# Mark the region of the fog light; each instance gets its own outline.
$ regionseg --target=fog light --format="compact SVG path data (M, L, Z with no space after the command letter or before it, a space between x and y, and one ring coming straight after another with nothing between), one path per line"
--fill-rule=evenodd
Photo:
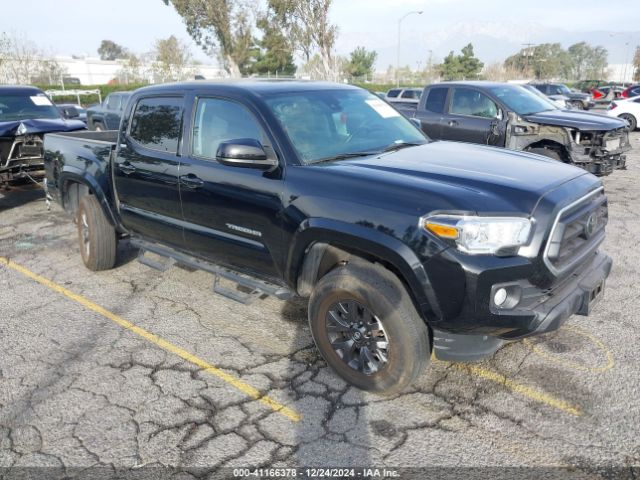
M494 297L494 304L499 307L501 306L506 302L507 298L507 290L504 288L500 288L495 292Z

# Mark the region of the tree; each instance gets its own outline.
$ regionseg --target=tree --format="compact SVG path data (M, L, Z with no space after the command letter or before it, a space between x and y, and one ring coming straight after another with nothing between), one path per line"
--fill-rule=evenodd
M251 53L253 45L252 16L252 6L243 0L162 0L167 5L172 4L179 15L183 18L189 34L198 45L208 54L216 53L223 67L232 77L238 77L247 71L250 66Z
M267 13L258 19L257 23L257 27L263 31L262 39L255 41L255 46L252 53L253 59L253 63L250 68L250 72L260 75L271 74L292 75L296 72L291 45L282 30Z
M571 45L567 50L568 62L568 66L566 78L577 80L588 78L600 78L604 70L607 66L607 60L608 54L607 50L600 46L593 47L585 42L582 42Z
M570 61L567 52L563 49L559 43L548 43L526 48L506 59L504 64L505 68L521 72L525 76L533 76L538 79L543 79L556 78L562 76L567 76L568 69L570 68Z
M5 83L26 84L31 82L32 78L38 74L42 57L42 51L30 40L26 37L21 35L8 35L3 32L0 36L0 71L0 82Z
M346 73L352 77L361 77L370 75L373 73L373 69L377 56L377 51L368 51L363 47L358 47L351 52L349 61L346 65Z
M105 39L101 41L101 43L97 51L99 55L101 60L113 61L113 60L125 58L127 57L128 53L127 49L110 40Z
M441 73L444 80L477 79L484 65L481 61L474 56L473 45L470 43L461 50L461 55L454 55L453 50L445 58L441 67Z
M336 65L341 62L337 62L331 57L337 34L337 27L329 22L328 14L333 0L268 0L269 9L273 11L275 20L283 25L294 48L302 53L306 63L310 63L314 52L318 53L322 68L319 75L325 79L337 79Z
M160 39L156 41L153 53L153 73L157 80L162 82L182 80L189 76L192 73L189 68L192 56L189 47L172 35L166 39Z
M144 69L140 58L135 55L130 53L128 56L121 69L117 72L116 77L117 83L126 84L134 83L135 84L139 84L146 83L148 76Z
M637 47L636 48L635 53L633 61L634 72L633 79L635 81L640 81L640 46L639 46Z

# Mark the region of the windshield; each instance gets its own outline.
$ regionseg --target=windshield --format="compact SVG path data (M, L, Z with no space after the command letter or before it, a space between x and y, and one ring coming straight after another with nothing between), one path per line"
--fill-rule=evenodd
M44 94L31 95L26 93L11 95L4 95L0 94L0 121L12 121L26 119L60 119L61 116L58 110Z
M266 103L287 134L303 163L309 164L329 160L336 157L368 153L375 153L398 146L410 144L422 144L427 142L425 135L406 118L378 97L363 90L346 90L309 91L279 94L266 98Z
M540 97L522 86L514 85L500 85L502 86L491 87L490 91L510 109L520 115L527 115L544 111L554 110L558 109L548 100Z
M558 90L563 94L567 95L572 93L570 89L565 85L558 85Z

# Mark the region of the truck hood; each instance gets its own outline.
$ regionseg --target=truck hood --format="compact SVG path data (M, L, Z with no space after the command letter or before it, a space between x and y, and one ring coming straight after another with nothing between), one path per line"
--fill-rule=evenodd
M402 149L392 153L352 160L341 161L326 165L331 169L340 169L344 173L353 173L353 185L366 180L370 187L372 181L378 183L385 196L393 195L398 202L419 209L427 205L439 205L442 210L457 210L482 213L512 212L530 214L542 196L570 180L589 174L584 170L537 155L493 147L453 142L435 141L421 146Z
M607 131L625 127L626 125L624 121L617 118L607 116L593 113L571 110L551 110L533 114L520 116L527 121L540 124L566 127L573 128L583 131Z
M10 137L19 135L30 134L58 132L66 132L78 130L87 128L83 121L75 120L53 119L23 119L25 120L7 121L0 122L0 137Z

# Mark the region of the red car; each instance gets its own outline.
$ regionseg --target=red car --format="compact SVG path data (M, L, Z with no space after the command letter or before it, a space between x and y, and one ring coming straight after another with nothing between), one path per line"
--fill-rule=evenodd
M605 86L600 86L591 90L591 94L593 99L596 103L606 103L614 100L621 97L624 89L622 87L609 85L603 85Z
M622 92L621 96L625 98L630 98L640 96L640 84L636 84L629 87Z

